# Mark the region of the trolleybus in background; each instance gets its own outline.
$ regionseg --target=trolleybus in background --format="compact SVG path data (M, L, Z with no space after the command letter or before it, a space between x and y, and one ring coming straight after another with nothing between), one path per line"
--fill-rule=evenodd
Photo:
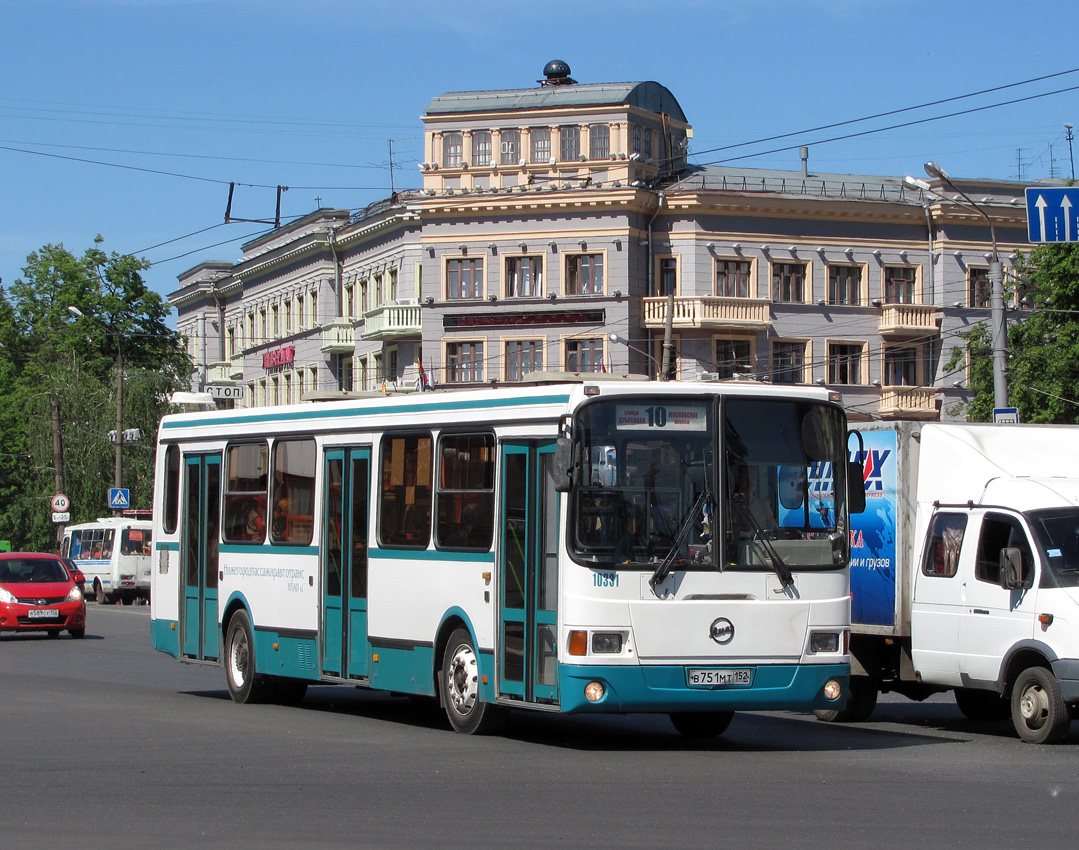
M112 603L120 599L126 606L138 599L148 600L150 595L152 548L151 544L153 523L149 520L149 512L138 512L145 517L121 516L100 518L93 522L66 526L61 551L62 556L73 560L86 577L86 583L99 603Z
M549 374L547 383L168 416L160 423L155 487L152 639L154 647L183 661L223 665L231 695L238 702L297 701L313 683L343 683L439 699L455 731L489 731L509 708L570 712L663 712L684 735L721 734L735 710L824 709L843 705L848 677L849 590L846 421L837 396L824 390L741 383L659 383L591 378L561 382ZM593 475L598 451L611 474Z

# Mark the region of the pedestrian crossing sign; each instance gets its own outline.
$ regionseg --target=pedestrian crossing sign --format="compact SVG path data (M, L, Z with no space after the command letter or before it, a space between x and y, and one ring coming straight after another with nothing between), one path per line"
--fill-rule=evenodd
M130 498L129 489L125 488L110 488L108 492L108 503L109 509L116 510L130 508Z

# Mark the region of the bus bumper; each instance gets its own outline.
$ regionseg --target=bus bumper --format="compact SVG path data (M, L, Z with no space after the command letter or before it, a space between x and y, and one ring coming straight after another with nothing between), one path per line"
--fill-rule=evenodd
M679 711L782 710L805 711L842 708L845 704L850 673L849 664L779 665L748 665L752 671L751 686L689 687L688 682L688 667L683 665L599 666L561 664L559 670L559 689L561 709L565 712L670 712ZM842 687L840 699L830 700L824 696L824 685L834 678ZM585 695L585 688L594 681L603 685L603 697L591 702Z

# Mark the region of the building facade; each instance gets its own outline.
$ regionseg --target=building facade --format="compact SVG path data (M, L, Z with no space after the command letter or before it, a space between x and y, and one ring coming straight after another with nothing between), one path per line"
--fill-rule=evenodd
M989 319L989 263L996 250L1010 279L1017 248L1026 244L1024 185L1006 181L954 180L994 222L995 244L982 214L938 180L926 191L895 177L841 175L785 171L690 165L687 157L692 129L672 93L658 83L577 84L563 63L551 62L542 83L534 88L444 94L425 110L422 186L357 211L322 209L245 244L239 263L205 262L184 273L170 299L198 367L192 383L244 407L358 394L514 382L535 371L604 371L695 379L749 379L785 383L819 383L841 391L852 418L956 418L966 397L967 363L948 366L966 331Z

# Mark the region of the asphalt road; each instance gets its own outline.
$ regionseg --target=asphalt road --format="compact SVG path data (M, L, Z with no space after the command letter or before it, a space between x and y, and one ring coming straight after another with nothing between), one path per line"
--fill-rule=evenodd
M870 848L1072 846L1079 826L1079 721L1063 746L1039 747L1020 743L1007 723L973 728L945 696L923 704L885 699L869 723L840 727L795 714L739 714L723 737L706 743L688 743L660 716L585 718L516 713L505 736L483 739L452 734L437 710L402 699L344 687L313 687L300 707L240 706L229 701L222 670L183 665L150 649L148 608L91 606L86 639L0 636L0 848L56 847L83 848L555 848Z

